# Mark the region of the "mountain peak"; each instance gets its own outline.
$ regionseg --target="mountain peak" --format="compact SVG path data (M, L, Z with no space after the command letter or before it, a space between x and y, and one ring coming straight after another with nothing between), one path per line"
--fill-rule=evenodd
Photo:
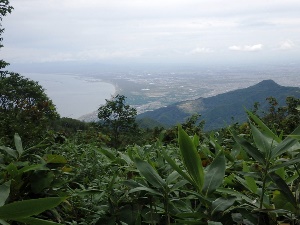
M253 86L260 87L260 88L263 87L268 87L268 88L272 87L276 87L281 86L274 81L270 79L266 80L264 80Z

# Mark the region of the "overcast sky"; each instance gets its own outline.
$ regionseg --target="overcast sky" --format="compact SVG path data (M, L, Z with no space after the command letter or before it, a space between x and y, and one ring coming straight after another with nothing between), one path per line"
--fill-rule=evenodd
M123 62L138 63L142 62L163 63L194 63L199 64L260 62L269 63L300 63L300 0L225 0L99 0L9 0L14 9L12 13L4 18L3 23L5 29L3 45L0 57L11 63L67 62L66 61L107 63L112 62Z

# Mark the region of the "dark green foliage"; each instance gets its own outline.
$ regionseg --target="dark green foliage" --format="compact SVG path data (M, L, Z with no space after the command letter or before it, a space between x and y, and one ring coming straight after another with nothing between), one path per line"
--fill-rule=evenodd
M2 42L3 38L1 36L4 31L4 29L2 27L2 20L4 16L5 16L13 10L13 7L9 5L9 1L7 0L0 0L0 50L3 47ZM1 59L0 60L0 73L2 73L1 69L5 68L8 64L9 65L8 63Z
M50 122L58 117L55 107L50 99L48 98L43 89L38 83L28 79L18 74L14 73L4 72L0 74L0 88L1 92L0 99L0 137L2 138L2 142L8 144L16 132L23 138L25 146L29 143L36 143L46 132Z
M111 146L115 148L119 148L120 146L128 144L132 138L137 135L138 129L136 121L136 117L137 113L136 109L130 106L125 104L126 97L122 95L117 95L111 99L113 100L106 100L106 104L98 108L98 117L100 120L100 124L104 132L105 132L111 136Z

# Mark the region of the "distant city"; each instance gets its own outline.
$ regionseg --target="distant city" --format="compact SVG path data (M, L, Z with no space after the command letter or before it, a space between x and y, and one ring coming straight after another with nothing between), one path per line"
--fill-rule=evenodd
M240 69L231 69L231 68L220 70L208 70L197 72L168 72L150 73L146 72L142 73L130 73L102 75L95 76L113 84L116 88L118 94L124 94L127 98L127 103L137 108L139 114L141 113L162 107L181 101L195 99L201 97L208 97L234 90L251 86L263 80L270 79L283 86L291 86L300 87L300 81L299 77L300 73L298 69L293 69L290 67L281 67L262 71L254 69L250 70Z

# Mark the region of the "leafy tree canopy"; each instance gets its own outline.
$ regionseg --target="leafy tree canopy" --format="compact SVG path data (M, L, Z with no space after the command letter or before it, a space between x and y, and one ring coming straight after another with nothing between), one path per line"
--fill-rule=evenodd
M137 113L136 109L125 104L126 96L118 94L110 100L106 100L106 104L98 108L98 117L100 120L102 127L112 135L112 147L119 147L120 143L121 143L120 136L121 135L132 133L137 130L136 117Z
M44 92L44 89L37 83L16 73L2 72L0 75L0 137L6 142L5 140L11 140L15 133L17 133L26 140L31 141L39 139L46 130L47 126L49 125L50 121L58 117L58 114L54 105Z

